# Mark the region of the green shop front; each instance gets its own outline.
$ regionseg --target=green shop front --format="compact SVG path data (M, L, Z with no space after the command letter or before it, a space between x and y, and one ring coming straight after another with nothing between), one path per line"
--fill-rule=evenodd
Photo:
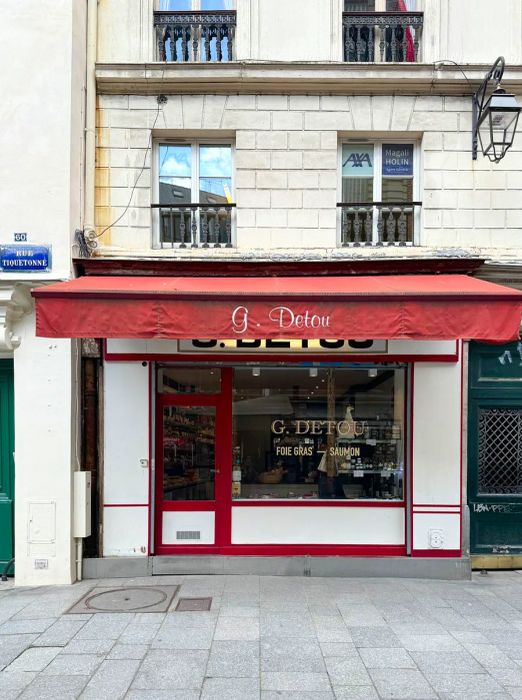
M501 345L490 345L478 343L469 343L469 381L468 444L468 500L470 515L470 548L475 568L518 568L522 563L522 341Z
M4 568L14 555L14 427L13 373L13 361L9 359L0 359L0 570Z

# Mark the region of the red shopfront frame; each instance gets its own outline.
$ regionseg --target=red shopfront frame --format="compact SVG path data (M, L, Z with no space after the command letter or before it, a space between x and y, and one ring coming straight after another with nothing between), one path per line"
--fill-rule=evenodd
M284 499L256 500L233 500L231 495L232 475L232 403L233 367L221 367L221 390L219 394L155 395L155 436L156 440L155 503L150 506L154 508L154 543L150 548L153 555L192 555L203 554L278 556L298 555L327 556L331 555L350 556L405 556L407 552L407 529L406 496L411 469L412 405L413 397L408 388L408 371L406 377L405 423L407 427L406 441L409 446L407 453L410 459L404 471L403 496L402 501L330 500L312 500L308 501ZM399 508L405 511L404 545L274 544L231 544L232 509L244 507L335 508ZM162 409L166 406L216 406L217 412L215 456L217 469L214 501L163 501L163 434ZM162 533L163 512L192 512L201 511L214 513L215 523L215 544L163 544ZM178 366L188 364L171 355L160 360ZM219 358L222 363L237 363L238 358L234 356ZM256 364L273 364L274 356L256 360ZM350 356L350 362L372 362L367 356L359 356L357 360ZM347 363L347 357L329 358L329 362ZM292 364L303 363L303 358L294 358ZM194 356L190 356L191 367L197 366ZM291 359L281 355L279 362ZM406 422L409 414L410 424Z
M221 373L221 391L215 394L156 394L155 405L156 453L155 457L156 473L154 514L155 528L155 554L188 553L199 553L203 550L217 552L231 541L231 509L232 453L232 369L222 368ZM163 485L164 467L163 452L164 448L162 411L167 406L192 407L214 407L216 416L215 425L215 500L190 500L168 501L163 498ZM215 540L213 545L181 545L163 544L163 513L168 512L191 512L200 511L214 513Z

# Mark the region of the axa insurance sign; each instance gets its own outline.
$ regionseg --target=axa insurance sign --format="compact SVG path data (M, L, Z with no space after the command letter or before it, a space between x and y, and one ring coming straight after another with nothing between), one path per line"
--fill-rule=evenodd
M373 177L373 169L374 149L373 144L355 144L353 145L344 145L342 156L342 171L343 177Z

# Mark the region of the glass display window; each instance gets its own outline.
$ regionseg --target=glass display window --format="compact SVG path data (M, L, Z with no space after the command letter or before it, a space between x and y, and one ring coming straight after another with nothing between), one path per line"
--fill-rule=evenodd
M236 499L271 499L402 500L404 495L405 395L405 367L306 367L248 367L235 369L233 383L233 437L232 496Z

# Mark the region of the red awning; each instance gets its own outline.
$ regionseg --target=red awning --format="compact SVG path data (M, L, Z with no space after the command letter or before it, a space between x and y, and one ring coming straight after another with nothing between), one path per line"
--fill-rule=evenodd
M503 342L518 339L522 312L522 292L466 276L456 275L428 275L333 277L243 277L239 278L177 277L88 276L35 289L32 293L36 300L36 332L41 337L156 338L352 338L438 340L459 338Z

